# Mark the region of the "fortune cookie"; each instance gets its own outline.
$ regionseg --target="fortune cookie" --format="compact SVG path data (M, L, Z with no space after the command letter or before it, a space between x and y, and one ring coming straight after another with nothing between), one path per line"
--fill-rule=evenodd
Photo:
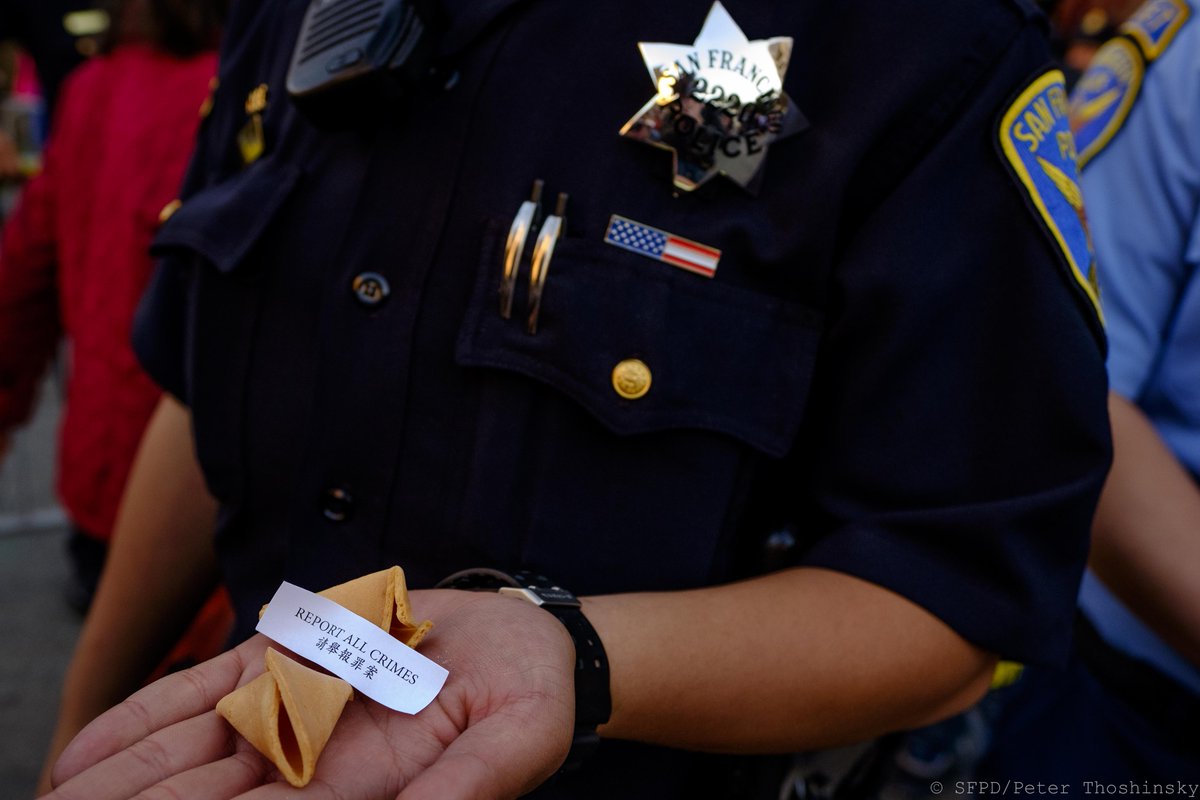
M265 654L266 673L222 698L215 710L262 754L271 760L291 785L301 787L307 785L314 774L317 762L347 701L351 700L353 688L341 679L311 669L268 647Z
M404 644L415 649L433 625L432 620L414 623L403 569L397 565L329 588L318 593L379 627ZM265 604L260 611L260 618L267 608Z
M318 594L329 599L378 626L409 647L415 648L433 626L429 619L418 624L414 622L403 570L398 566L394 566L327 589Z
M260 752L274 763L290 784L298 788L307 785L315 771L317 761L353 691L350 683L306 667L269 647L265 655L267 672L225 697L217 703L216 711ZM374 624L409 647L416 647L432 627L432 621L414 622L403 570L395 566L327 589L319 594Z

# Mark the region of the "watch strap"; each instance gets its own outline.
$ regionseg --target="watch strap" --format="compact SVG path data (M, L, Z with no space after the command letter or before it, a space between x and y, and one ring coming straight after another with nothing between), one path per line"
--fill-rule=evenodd
M608 659L598 634L582 611L581 604L575 595L544 576L531 571L508 573L488 568L475 568L454 573L438 583L436 588L450 588L477 591L495 591L520 597L539 606L559 619L573 640L576 652L574 675L575 680L576 732L570 753L564 766L565 771L579 765L600 743L596 727L608 721L611 714L611 702Z

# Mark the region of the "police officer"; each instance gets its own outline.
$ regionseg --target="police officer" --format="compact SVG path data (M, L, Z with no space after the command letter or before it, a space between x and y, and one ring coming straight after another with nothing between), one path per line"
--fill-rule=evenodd
M1195 269L1200 262L1200 201L1195 190L1200 174L1200 143L1194 133L1200 118L1200 98L1194 93L1200 73L1200 25L1195 4L1182 0L1151 0L1101 49L1080 82L1071 104L1084 166L1082 184L1099 262L1110 347L1108 357L1115 461L1098 510L1091 563L1081 591L1082 623L1067 673L1030 672L1010 697L989 769L1000 775L1044 776L1046 780L1200 780L1200 737L1194 724L1200 711L1200 583L1195 579L1200 562L1200 490L1200 418L1195 351L1200 322Z
M785 754L930 722L969 705L987 686L998 656L1053 663L1064 654L1090 516L1108 461L1101 335L1085 232L1072 195L1075 171L1061 75L1049 67L1042 16L1027 2L944 2L890 15L867 3L639 3L439 2L437 37L408 42L434 55L405 91L370 67L372 47L399 23L338 51L363 28L332 5L279 0L234 7L214 111L205 124L182 205L158 233L162 265L143 309L136 343L146 366L173 396L153 424L127 505L131 519L171 498L171 526L130 524L98 600L80 648L135 650L157 629L150 618L218 562L246 635L283 579L314 590L397 563L419 589L476 566L451 585L484 589L532 569L583 600L569 627L541 608L494 592L414 591L415 612L436 622L421 650L452 672L436 702L413 719L369 702L350 704L307 792L345 797L510 797L539 788L543 797L777 796ZM229 797L276 778L209 710L220 696L261 669L265 638L256 635L223 657L151 688L88 728L58 764L59 799L90 791L121 798L156 784L188 797ZM213 558L185 490L200 472L221 506ZM155 537L179 543L175 563L146 564Z

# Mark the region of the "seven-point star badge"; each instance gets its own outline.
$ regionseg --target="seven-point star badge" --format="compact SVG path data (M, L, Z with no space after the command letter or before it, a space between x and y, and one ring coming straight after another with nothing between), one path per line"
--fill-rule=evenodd
M777 140L808 127L804 117L782 88L792 49L790 36L750 41L719 1L714 3L697 38L692 45L642 42L638 45L658 93L621 129L620 134L674 152L674 185L687 192L695 189L720 172L745 188L753 190L760 178L768 147Z

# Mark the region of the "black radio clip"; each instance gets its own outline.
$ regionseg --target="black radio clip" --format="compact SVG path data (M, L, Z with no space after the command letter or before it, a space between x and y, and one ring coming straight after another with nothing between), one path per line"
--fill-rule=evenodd
M438 24L431 0L311 0L298 35L287 78L287 89L298 109L313 122L324 127L347 127L377 114L390 101L427 82L433 72Z

